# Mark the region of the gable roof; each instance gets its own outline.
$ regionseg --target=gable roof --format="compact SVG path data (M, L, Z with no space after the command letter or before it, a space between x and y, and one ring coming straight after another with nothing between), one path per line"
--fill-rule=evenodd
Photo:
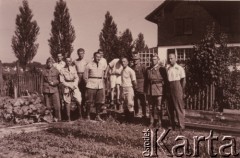
M165 1L148 15L144 18L149 21L157 24L158 20L158 16L160 15L162 11L171 11L177 4L181 2L194 3L194 2L199 4L200 5L204 8L212 15L215 17L218 17L222 15L222 14L226 15L227 14L240 14L240 1L205 1L197 0L193 1L175 0L165 0Z

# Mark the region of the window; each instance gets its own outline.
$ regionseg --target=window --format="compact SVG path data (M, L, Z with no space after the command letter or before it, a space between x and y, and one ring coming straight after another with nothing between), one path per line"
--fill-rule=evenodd
M185 18L183 19L176 19L175 22L175 35L191 35L193 33L192 18Z
M170 54L176 54L176 57L179 62L185 61L189 59L193 50L193 48L179 48L175 49L168 49L167 52L168 56Z
M180 61L184 61L185 60L184 56L185 58L184 52L185 54L184 49L177 49L177 60Z

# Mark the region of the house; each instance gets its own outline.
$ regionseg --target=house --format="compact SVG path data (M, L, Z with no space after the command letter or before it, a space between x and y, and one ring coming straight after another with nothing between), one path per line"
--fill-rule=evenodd
M157 52L160 58L161 59L166 61L168 53L175 53L179 62L184 61L187 59L193 48L193 44L199 42L203 37L206 30L206 26L210 25L215 22L217 32L223 32L227 34L229 42L228 45L230 47L240 46L240 1L200 1L202 0L193 1L167 0L145 17L147 18L145 19L158 25L158 33Z

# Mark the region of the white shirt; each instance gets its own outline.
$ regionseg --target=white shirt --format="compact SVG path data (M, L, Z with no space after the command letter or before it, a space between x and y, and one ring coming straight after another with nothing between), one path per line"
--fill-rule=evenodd
M85 66L86 68L87 62L83 59L79 60L75 60L74 62L76 67L77 72L79 73L83 73L85 70Z
M85 69L84 74L84 79L85 79L87 84L86 85L87 88L94 89L102 89L103 87L103 82L104 68L99 62L98 66L97 63L93 61L89 63L88 63Z
M125 68L123 68L122 75L121 74L122 78L122 82L121 86L124 87L132 87L133 85L132 86L132 81L136 81L136 76L134 70L132 69L128 66Z
M63 61L59 61L61 62L57 62L52 65L60 72L61 69L65 67L66 63Z
M170 82L173 81L177 81L181 80L181 79L186 77L185 72L185 71L182 66L181 66L176 63L172 66L170 65L167 66L168 79Z
M110 71L110 74L121 75L123 68L120 62L118 61L121 59L113 59L109 64L110 69L111 67Z
M99 63L104 70L106 70L107 66L107 62L105 58L102 57L99 62Z

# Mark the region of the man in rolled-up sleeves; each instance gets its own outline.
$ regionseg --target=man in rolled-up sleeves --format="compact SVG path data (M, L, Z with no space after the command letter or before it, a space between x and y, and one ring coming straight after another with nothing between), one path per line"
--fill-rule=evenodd
M53 68L54 59L50 58L48 58L46 64L47 65L46 69L43 70L43 91L45 103L46 107L50 110L52 115L53 115L53 120L56 121L56 122L61 120L60 102L59 95L58 87L59 83L59 72L54 66Z
M94 55L94 60L88 63L84 72L84 79L86 83L86 109L87 119L90 119L90 112L94 112L93 111L89 111L94 108L96 112L96 117L94 118L98 121L103 121L100 116L100 111L104 103L104 85L103 80L104 76L105 66L104 66L100 63L101 55L99 52L95 52Z
M70 109L71 100L72 96L76 101L78 106L79 114L79 119L83 118L82 117L82 107L81 102L82 100L81 93L78 87L79 80L75 66L72 66L72 59L70 58L66 58L66 66L60 70L60 81L63 85L64 88L63 93L63 99L65 103L67 112L68 121L71 121L70 113L71 107Z

